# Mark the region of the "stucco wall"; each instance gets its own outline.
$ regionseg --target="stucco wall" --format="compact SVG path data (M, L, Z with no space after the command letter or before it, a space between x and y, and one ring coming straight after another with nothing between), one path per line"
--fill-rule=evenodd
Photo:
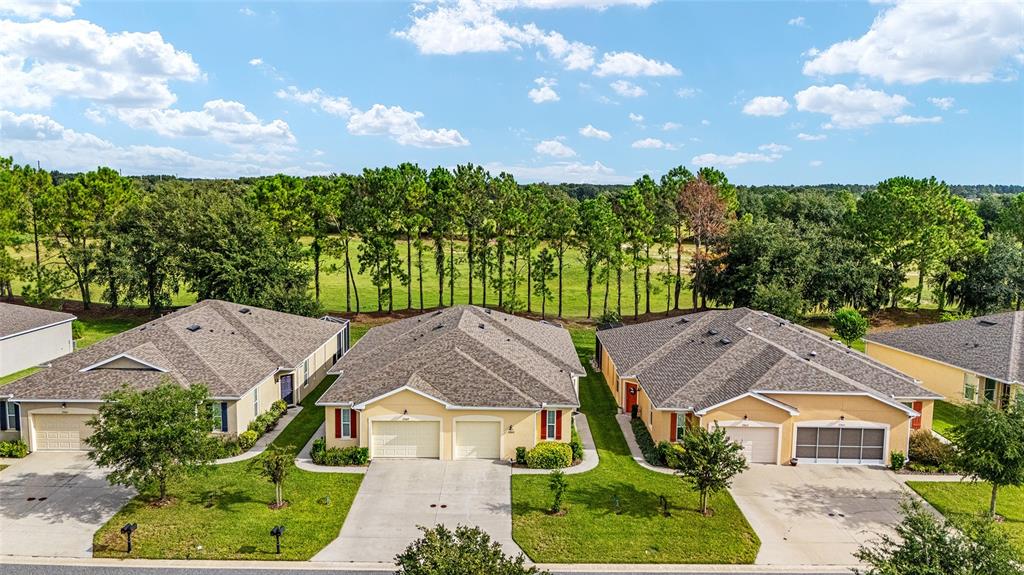
M602 374L614 397L617 405L623 406L621 398L621 391L616 368L614 364L606 350L602 347L601 360L600 365Z
M0 377L49 362L74 351L71 326L71 321L65 323L26 333L6 339L0 340Z
M441 440L440 451L442 459L452 459L454 440L454 421L459 420L499 421L501 431L501 446L500 451L502 459L514 458L516 447L522 446L530 449L540 440L540 412L515 410L448 410L442 404L410 391L406 390L380 400L367 406L359 415L357 426L357 439L335 439L335 407L325 407L325 434L328 447L343 447L357 444L364 447L370 447L373 421L390 420L421 420L440 421ZM562 409L561 413L562 421L562 442L569 442L571 437L571 409Z
M237 401L228 401L228 434L235 434L246 431L250 422L257 416L269 410L271 404L280 398L280 386L275 375L271 375ZM259 405L259 412L254 412L254 396L258 389Z
M965 371L961 369L885 346L870 342L866 342L865 353L881 362L906 374L920 381L922 386L945 397L948 401L965 402L963 391L965 380ZM969 372L968 377L975 385L976 397L982 393L982 385L975 374Z
M300 364L294 374L294 402L298 403L312 390L316 387L326 374L327 370L333 365L333 357L337 350L337 338L333 336L309 356L310 374L307 381L303 383L303 363Z

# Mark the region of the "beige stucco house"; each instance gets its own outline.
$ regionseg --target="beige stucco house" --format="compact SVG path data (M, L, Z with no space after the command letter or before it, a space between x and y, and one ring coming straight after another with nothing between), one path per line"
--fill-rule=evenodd
M37 308L0 302L0 377L45 364L73 351L72 323L76 318L72 314Z
M749 462L779 464L796 459L799 463L886 464L892 451L907 453L911 430L931 428L933 401L941 397L919 386L912 378L820 334L764 312L741 308L711 311L603 330L597 332L597 356L602 372L620 408L641 418L655 441L680 441L689 427L723 427L732 439L741 443Z
M568 442L571 437L571 415L578 406L578 381L585 373L568 332L560 327L465 304L398 321L371 329L329 372L339 377L316 403L325 408L327 447L367 446L371 458L513 459L517 447L531 448L543 440Z
M865 337L866 351L868 355L919 380L924 387L954 402L991 402L1004 406L1021 391L1024 368L1024 353L1020 350L1024 342L1024 312L1009 312L957 321L925 325L872 334Z
M205 384L209 390L216 426L212 432L232 436L246 430L249 422L280 398L296 404L322 379L328 367L344 354L348 339L346 322L327 321L216 300L205 300L117 335L54 361L51 366L0 388L0 439L23 438L32 450L82 450L92 430L86 423L96 413L105 394L125 386L143 390L168 380L184 385Z

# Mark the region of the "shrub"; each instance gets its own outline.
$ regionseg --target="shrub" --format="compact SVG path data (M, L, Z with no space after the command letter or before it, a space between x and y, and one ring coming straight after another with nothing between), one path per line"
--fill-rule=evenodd
M556 514L561 512L562 508L562 500L568 483L563 472L559 469L555 469L551 471L549 478L549 489L551 490L553 497L551 512Z
M237 439L232 439L228 438L222 440L219 446L219 452L217 456L218 459L222 458L231 457L238 455L243 451L240 445L240 441Z
M248 430L256 432L257 436L261 436L267 432L273 430L276 426L277 421L279 417L270 410L259 415L250 422L248 426Z
M280 399L275 401L271 405L270 410L275 413L276 413L278 418L287 412L287 403L283 400Z
M321 465L324 458L324 454L326 450L326 442L325 438L321 437L313 441L311 448L310 455L313 462Z
M652 438L648 429L641 419L637 418L632 418L631 423L635 439L646 461L652 465L662 465L660 453Z
M523 446L517 446L516 449L516 457L515 455L516 464L522 465L526 465L527 448Z
M583 460L584 455L583 446L574 422L572 425L570 446L573 462L578 462Z
M241 451L246 451L253 447L259 438L259 434L251 429L241 433L238 437L238 446Z
M423 536L410 544L404 551L395 557L396 575L434 575L440 573L480 573L508 575L538 575L542 572L537 567L525 565L526 557L521 553L515 557L506 556L500 544L491 540L490 535L478 527L459 525L453 531L441 524L430 528L420 526Z
M917 430L911 434L909 445L909 459L915 463L936 468L940 470L946 470L952 468L953 448L949 445L943 443L927 430Z
M369 452L368 448L355 446L351 446L342 448L326 448L324 443L318 450L316 444L310 454L314 462L319 465L332 466L366 465L369 460Z
M23 441L19 439L0 442L0 457L7 458L22 458L28 455L28 445Z
M892 451L890 454L890 467L893 472L898 472L904 467L906 463L906 459L905 454L901 451Z
M551 441L545 441L539 443L532 449L527 452L526 457L527 466L531 468L555 469L569 466L572 462L572 452L570 446L566 443Z
M837 336L845 343L849 346L864 336L868 327L868 322L857 310L850 308L845 308L836 311L831 318L831 325Z
M684 452L683 446L677 443L672 443L665 441L661 441L658 446L661 464L672 469L681 469L682 465L682 459Z
M72 321L71 330L72 328L72 339L77 341L83 337L84 333L84 325L82 321L76 319Z

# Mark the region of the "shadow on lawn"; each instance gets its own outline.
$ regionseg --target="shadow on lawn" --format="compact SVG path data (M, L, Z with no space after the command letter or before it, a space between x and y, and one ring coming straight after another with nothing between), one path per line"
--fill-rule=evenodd
M206 509L210 509L215 508L220 511L232 511L235 506L246 503L252 503L257 501L244 491L237 489L231 489L215 488L195 493L188 501L190 504L199 505Z
M683 507L673 503L672 493L658 493L645 489L640 489L636 485L622 482L590 484L583 487L575 486L570 493L570 500L584 500L589 507L601 510L604 515L620 515L636 518L650 518L664 515L661 496L666 496L668 503L668 512L673 516L693 514L696 518L700 516L699 510L694 507Z

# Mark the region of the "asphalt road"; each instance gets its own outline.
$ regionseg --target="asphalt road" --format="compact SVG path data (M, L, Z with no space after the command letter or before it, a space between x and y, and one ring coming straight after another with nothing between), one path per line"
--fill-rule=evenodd
M251 575L255 573L259 575L297 575L320 572L319 570L289 569L277 569L270 567L263 569L247 569L156 567L151 568L129 567L47 565L35 565L0 564L0 575ZM665 575L665 571L648 573L631 571L615 572L604 571L592 573L573 571L570 575ZM743 571L744 575L834 575L835 571L824 571L820 573L805 571L795 572L791 574L775 571L760 573ZM345 575L380 575L388 571L349 571L323 571L333 573L341 573ZM717 570L715 572L701 573L688 572L687 575L722 575L729 572ZM553 571L551 575L560 575L559 571Z

